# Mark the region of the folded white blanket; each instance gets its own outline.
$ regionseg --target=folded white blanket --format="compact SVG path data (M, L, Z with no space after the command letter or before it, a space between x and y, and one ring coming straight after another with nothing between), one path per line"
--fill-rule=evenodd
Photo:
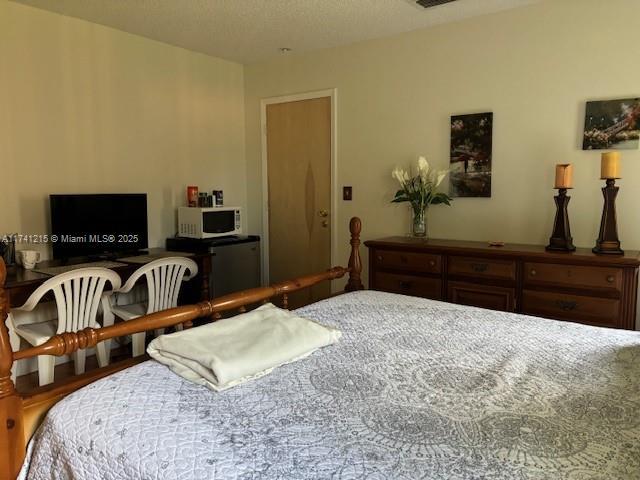
M149 344L147 351L152 358L167 366L175 373L188 380L208 387L213 390L220 391L269 373L276 367L305 357L320 348L337 342L341 336L340 331L297 316L289 311L280 309L271 304L266 304L253 311L206 325L158 337Z

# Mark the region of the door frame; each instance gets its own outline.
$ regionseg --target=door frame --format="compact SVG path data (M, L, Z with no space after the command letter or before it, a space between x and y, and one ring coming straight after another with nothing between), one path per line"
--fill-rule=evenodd
M267 105L330 97L331 107L331 157L330 166L331 170L330 191L330 207L331 211L330 220L331 231L330 250L331 266L336 265L337 237L337 213L338 201L337 194L338 190L337 185L337 88L279 96L261 99L261 161L262 183L262 279L263 285L269 285L269 214L268 203L269 199L268 180L267 128L266 124L267 118Z

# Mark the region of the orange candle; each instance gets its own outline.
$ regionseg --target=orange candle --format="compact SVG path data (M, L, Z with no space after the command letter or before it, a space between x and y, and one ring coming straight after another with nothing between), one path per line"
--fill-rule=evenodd
M558 164L556 166L555 189L569 189L573 188L573 169L572 164Z
M616 179L620 178L620 152L607 152L602 154L601 163L601 179Z

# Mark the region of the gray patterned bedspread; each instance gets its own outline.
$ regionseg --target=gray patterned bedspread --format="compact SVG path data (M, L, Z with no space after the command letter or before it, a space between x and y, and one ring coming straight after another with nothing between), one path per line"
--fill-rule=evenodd
M32 442L22 475L31 479L369 479L571 479L640 479L640 333L595 328L375 292L359 292L330 299L304 308L299 313L343 330L344 340L301 361L281 367L268 376L219 394L189 383L151 360L92 384L72 394L52 409Z

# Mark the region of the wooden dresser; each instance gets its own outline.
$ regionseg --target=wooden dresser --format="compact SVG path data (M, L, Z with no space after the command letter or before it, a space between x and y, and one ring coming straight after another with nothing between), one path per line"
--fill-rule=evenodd
M369 249L369 285L371 289L404 294L498 310L515 312L594 325L626 329L635 329L639 263L639 252L628 252L623 256L597 256L587 249L579 249L573 253L550 253L542 246L508 244L503 247L491 247L482 242L391 237L364 242Z

